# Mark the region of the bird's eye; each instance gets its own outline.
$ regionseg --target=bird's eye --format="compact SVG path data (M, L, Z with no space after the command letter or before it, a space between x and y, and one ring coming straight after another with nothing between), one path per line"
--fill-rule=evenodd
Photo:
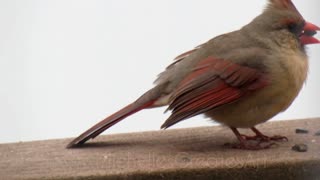
M304 33L303 26L304 28L304 24L302 23L289 23L287 27L289 31L299 36L300 35Z
M288 28L291 32L292 31L296 28L296 24L292 23L288 24Z

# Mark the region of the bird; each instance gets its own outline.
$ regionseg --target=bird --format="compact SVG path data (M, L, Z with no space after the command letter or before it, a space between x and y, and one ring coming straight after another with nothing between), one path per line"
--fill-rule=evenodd
M268 0L265 9L249 23L238 30L220 35L178 56L174 60L157 78L154 86L135 101L95 125L70 142L66 148L79 147L90 139L94 138L109 128L132 114L145 109L167 106L167 111L171 111L171 115L160 128L166 129L179 122L201 114L231 129L238 139L237 143L232 144L232 148L247 150L258 150L270 148L276 141L289 140L284 136L268 136L259 131L255 126L269 120L277 114L286 110L298 95L306 80L309 66L306 50L306 45L320 43L314 36L320 29L319 27L305 20L291 0ZM254 132L256 136L249 136L239 133L238 128L248 128ZM259 143L247 143L253 140Z

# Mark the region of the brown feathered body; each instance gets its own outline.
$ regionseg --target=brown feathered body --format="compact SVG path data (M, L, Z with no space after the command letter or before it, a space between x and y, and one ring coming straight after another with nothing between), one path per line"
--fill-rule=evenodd
M270 119L277 114L287 109L299 93L307 77L308 69L308 59L304 49L306 43L302 43L300 38L305 26L305 21L290 1L282 0L271 0L269 5L264 12L250 23L239 30L218 36L199 46L177 57L174 62L159 76L155 83L155 87L144 94L136 101L89 129L69 144L70 147L83 143L89 139L94 137L124 118L142 109L163 106L167 106L173 112L161 128L167 128L182 120L198 115L203 114L220 123L233 128L251 128Z

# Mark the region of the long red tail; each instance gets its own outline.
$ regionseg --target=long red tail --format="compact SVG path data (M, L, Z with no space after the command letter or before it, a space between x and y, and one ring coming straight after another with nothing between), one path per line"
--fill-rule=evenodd
M83 144L87 141L92 138L94 138L112 126L129 116L143 109L154 107L154 103L162 94L162 89L167 85L163 84L157 86L150 90L139 98L138 100L131 104L130 104L112 115L106 118L89 129L76 138L67 145L67 148L71 148Z
M129 116L141 110L149 107L152 106L152 105L154 101L152 101L140 106L138 106L133 103L127 106L110 116L106 118L89 129L76 138L67 145L67 148L71 148L82 144L89 140L89 139L94 138L104 131L106 130L115 124L119 122Z

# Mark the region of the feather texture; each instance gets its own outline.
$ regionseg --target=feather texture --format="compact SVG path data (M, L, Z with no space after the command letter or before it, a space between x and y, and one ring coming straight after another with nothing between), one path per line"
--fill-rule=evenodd
M254 91L264 87L268 84L265 74L255 69L237 64L230 61L209 57L206 59L201 61L190 75L187 76L181 83L171 97L171 102L168 109L172 110L172 114L160 128L167 128L182 120L208 111L223 105L233 102Z

